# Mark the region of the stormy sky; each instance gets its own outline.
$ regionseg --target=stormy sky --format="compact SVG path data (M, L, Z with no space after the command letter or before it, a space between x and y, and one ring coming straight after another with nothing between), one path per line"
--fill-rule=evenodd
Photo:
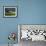
M15 8L5 8L5 12L10 11L11 11L15 12Z

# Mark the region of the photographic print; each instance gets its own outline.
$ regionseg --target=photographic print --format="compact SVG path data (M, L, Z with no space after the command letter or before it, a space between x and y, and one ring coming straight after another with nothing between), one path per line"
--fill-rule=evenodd
M17 7L13 6L5 6L4 9L4 17L16 17L17 15Z

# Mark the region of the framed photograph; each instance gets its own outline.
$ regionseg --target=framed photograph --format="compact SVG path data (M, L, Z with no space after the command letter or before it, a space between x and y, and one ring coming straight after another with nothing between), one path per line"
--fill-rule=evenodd
M16 17L17 15L17 7L15 6L5 6L3 7L4 11L3 10L4 14L4 17Z

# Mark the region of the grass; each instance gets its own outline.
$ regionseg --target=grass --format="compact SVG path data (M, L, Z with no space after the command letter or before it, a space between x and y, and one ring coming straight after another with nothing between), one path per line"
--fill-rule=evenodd
M8 12L10 13L5 13L5 16L15 16L16 15L14 11L13 13Z

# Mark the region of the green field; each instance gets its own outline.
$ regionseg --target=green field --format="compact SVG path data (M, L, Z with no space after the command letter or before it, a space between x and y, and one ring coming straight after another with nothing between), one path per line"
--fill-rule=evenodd
M5 16L15 16L16 15L15 12L10 13L12 12L7 13L9 12L5 13Z

